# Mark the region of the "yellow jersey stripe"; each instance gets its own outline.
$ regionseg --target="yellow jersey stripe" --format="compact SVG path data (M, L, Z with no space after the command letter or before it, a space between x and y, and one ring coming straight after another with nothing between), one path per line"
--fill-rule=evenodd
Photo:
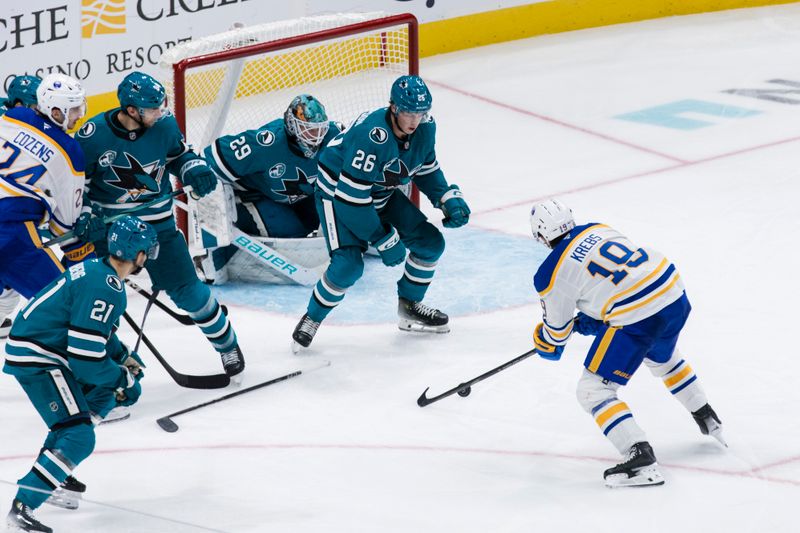
M615 415L623 411L629 411L629 408L625 402L621 402L608 409L603 412L596 417L596 422L601 429L605 423Z
M41 135L48 138L53 146L59 151L60 151L73 174L77 176L83 176L85 172L79 172L75 170L71 159L58 142L43 131L26 123L4 115L2 119L6 120L13 123L18 126L28 130L38 135Z
M64 272L64 267L49 247L44 247L39 236L36 226L33 222L29 221L24 222L24 223L27 230L32 241L36 247L46 252L53 262L58 268L60 272Z
M604 321L609 306L615 301L625 296L634 292L650 281L654 278L661 275L668 265L668 261L665 257L655 270L649 274L644 278L629 288L621 292L614 295L606 301L601 311L601 315Z
M551 279L549 285L544 290L539 293L541 297L543 297L552 290L559 270L565 258L568 256L573 244L581 241L585 234L595 229L608 227L607 225L601 224L596 224L586 229L573 238L569 246L566 247L558 261L551 275Z
M568 327L561 331L556 331L551 328L545 324L546 329L548 334L554 339L558 340L562 340L568 337L572 331L573 327L573 323L570 323Z
M616 318L623 314L640 308L650 303L670 290L677 282L680 277L680 275L676 272L671 282L662 289L648 298L635 305L628 306L620 310L615 310L608 316L605 318L608 320Z
M590 372L594 373L598 370L601 363L612 340L612 339L619 327L609 327L604 334L600 344L592 359L588 368Z
M669 388L678 383L682 380L688 375L692 373L691 367L687 363L683 369L675 375L671 377L664 380L665 385Z

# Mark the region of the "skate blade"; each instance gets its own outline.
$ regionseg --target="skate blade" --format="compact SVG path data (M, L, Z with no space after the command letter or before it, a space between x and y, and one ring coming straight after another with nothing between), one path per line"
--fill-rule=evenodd
M297 342L293 340L291 344L291 350L294 355L298 355L299 354L301 350L305 349L304 347Z
M412 320L400 319L398 323L399 330L420 333L431 333L444 334L450 332L449 324L446 324L438 326L431 326L422 324Z
M658 486L663 485L665 481L656 464L640 469L635 475L629 477L626 473L614 474L605 478L605 483L608 488L641 487L650 486Z
M102 419L99 423L99 425L105 425L123 421L128 419L132 416L129 412L122 415L114 418L108 419Z
M715 439L722 445L727 448L729 447L725 439L723 438L722 433L721 427L717 427L717 428L709 432L709 435L713 437Z
M78 509L80 501L82 497L80 492L73 491L62 488L57 488L44 503L69 510L74 510Z

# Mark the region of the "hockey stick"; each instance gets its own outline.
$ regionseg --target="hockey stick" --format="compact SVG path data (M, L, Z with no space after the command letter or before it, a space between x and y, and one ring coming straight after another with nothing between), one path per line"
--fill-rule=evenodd
M152 301L156 306L171 317L179 322L183 325L193 325L196 323L189 315L175 311L159 300L155 298L151 300L151 293L140 286L130 279L125 279L126 283L136 292L148 299L148 302ZM224 308L222 312L226 312Z
M325 361L324 363L306 370L297 370L284 375L228 394L184 409L170 414L156 420L157 424L164 430L171 433L178 431L179 427L172 419L172 418L201 408L210 405L241 395L245 393L288 380L305 373L306 374L331 365L330 361Z
M417 404L421 407L423 407L440 400L455 393L462 397L467 397L471 392L471 386L520 362L529 357L535 353L535 348L511 360L468 381L461 383L457 386L441 394L429 398L425 395L429 389L428 387L417 400Z
M181 373L175 370L164 358L149 339L138 326L129 315L125 312L123 317L137 334L141 335L142 340L154 356L178 385L182 387L196 389L217 389L227 387L230 383L230 379L226 374L202 375L190 375Z
M103 221L106 225L110 224L126 215L130 215L153 206L166 200L175 198L186 193L191 192L191 186L186 186L181 189L175 190L166 195L162 196L129 209L110 216L104 217ZM42 244L42 247L50 247L54 245L70 239L74 237L74 230L71 230L58 237L54 238Z
M308 286L314 286L320 277L320 273L300 265L286 256L282 255L274 249L265 244L250 237L240 230L234 227L232 230L233 239L231 244L242 250L251 256L257 259L260 263L273 269L282 275L301 285Z

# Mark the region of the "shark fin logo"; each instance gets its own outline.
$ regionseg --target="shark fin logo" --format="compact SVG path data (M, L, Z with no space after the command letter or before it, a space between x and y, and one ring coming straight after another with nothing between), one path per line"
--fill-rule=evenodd
M125 0L81 0L82 9L81 12L81 18L82 38L87 39L91 38L96 35L103 34L126 33L126 21Z

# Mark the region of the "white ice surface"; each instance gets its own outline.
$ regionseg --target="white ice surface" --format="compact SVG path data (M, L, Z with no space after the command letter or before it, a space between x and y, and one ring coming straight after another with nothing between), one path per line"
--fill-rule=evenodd
M128 422L98 428L96 451L75 473L89 488L80 510L73 512L44 506L37 517L60 532L353 532L640 532L792 532L800 530L794 508L800 494L800 433L796 320L798 245L789 237L800 233L800 107L721 93L730 88L768 88L767 79L799 79L800 5L792 5L652 21L525 40L425 59L421 70L432 86L438 129L438 156L449 181L460 184L474 212L468 230L444 230L449 244L428 301L451 312L452 333L438 337L416 336L398 331L393 319L394 281L400 272L371 263L355 294L332 313L305 356L291 356L288 339L309 295L299 287L269 307L270 290L262 291L265 308L222 290L248 361L244 387L328 359L328 368L175 418L181 430L168 435L154 423L158 417L229 392L180 390L144 349L148 367L143 396ZM579 221L602 221L665 253L681 270L694 310L679 344L724 423L728 451L700 433L689 415L644 368L622 392L657 453L667 483L661 488L610 491L602 486L602 470L620 458L575 400L574 390L589 343L587 338L572 338L560 363L532 358L475 386L469 399L454 396L420 410L414 401L428 385L433 395L530 350L530 334L541 313L530 280L543 255L529 237L528 211L533 201L555 194L572 206ZM14 380L0 375L0 480L13 483L29 469L47 430ZM684 99L699 99L759 110L762 114L742 119L711 119L716 125L687 132L623 121L613 116ZM219 360L196 329L178 325L155 309L145 329L174 366L186 372L218 372ZM145 300L130 293L130 312L140 318ZM15 488L0 482L0 502L10 502ZM514 297L484 299L511 286Z

